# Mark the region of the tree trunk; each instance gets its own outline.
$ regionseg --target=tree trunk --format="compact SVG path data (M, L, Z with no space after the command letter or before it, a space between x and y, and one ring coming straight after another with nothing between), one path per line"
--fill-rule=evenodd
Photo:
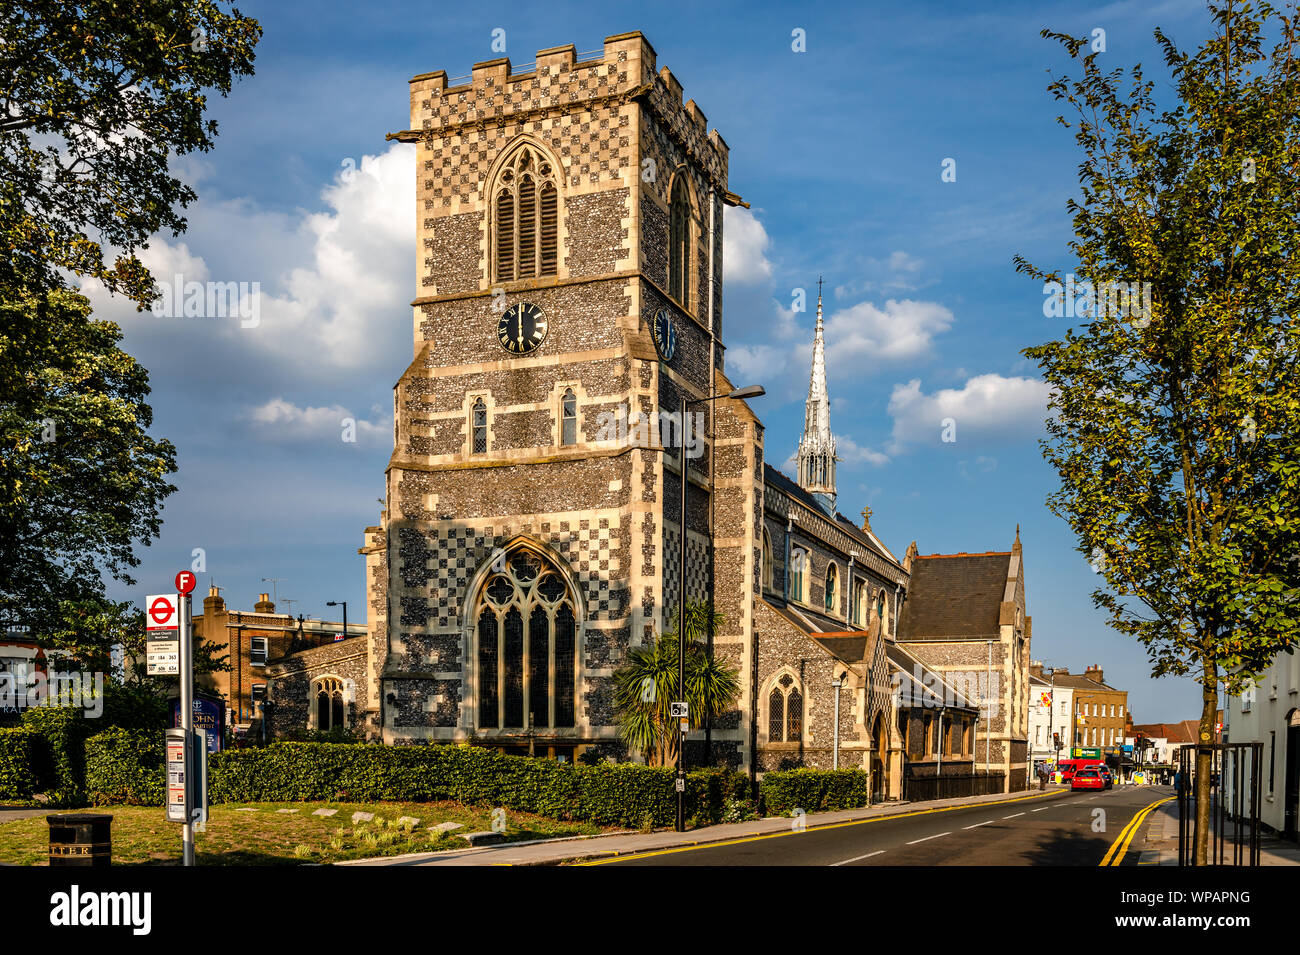
M1195 764L1195 791L1196 835L1194 850L1194 864L1201 867L1208 864L1208 850L1210 835L1210 804L1211 778L1213 770L1213 752L1197 750ZM1217 704L1217 665L1211 658L1202 657L1203 672L1201 680L1203 695L1203 707L1196 744L1207 744L1216 741Z

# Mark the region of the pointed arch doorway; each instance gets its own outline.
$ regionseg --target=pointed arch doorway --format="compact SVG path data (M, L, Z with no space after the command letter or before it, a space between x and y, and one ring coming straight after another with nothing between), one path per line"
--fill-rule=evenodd
M873 724L872 735L871 778L872 802L882 802L889 798L888 791L888 739L884 711L877 713Z

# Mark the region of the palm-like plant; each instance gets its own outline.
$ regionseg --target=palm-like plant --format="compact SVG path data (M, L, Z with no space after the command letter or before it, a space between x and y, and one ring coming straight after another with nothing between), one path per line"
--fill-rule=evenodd
M676 757L679 737L675 721L670 714L670 702L684 698L678 695L678 633L676 625L671 631L657 636L653 643L629 651L627 663L614 674L616 690L615 701L623 740L629 749L642 752L653 765L666 765ZM707 652L704 641L708 633L721 628L722 618L709 602L687 601L686 613L685 699L689 706L692 721L696 726L719 717L734 706L740 694L739 671Z

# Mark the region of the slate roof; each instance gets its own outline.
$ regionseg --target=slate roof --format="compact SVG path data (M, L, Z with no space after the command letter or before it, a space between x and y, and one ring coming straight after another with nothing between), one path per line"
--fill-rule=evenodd
M898 640L903 641L936 640L958 638L998 637L1000 608L1006 589L1012 553L1008 551L983 554L936 555L916 558L912 561L911 584L901 610L898 626Z
M840 623L807 611L803 608L791 606L778 598L763 596L764 602L793 626L831 655L847 664L869 663L872 641L867 631L844 631Z
M783 493L808 507L825 518L863 547L901 568L901 564L888 548L871 533L866 531L845 516L837 512L831 515L815 496L801 487L793 480L769 464L764 464L764 480Z
M1115 690L1115 688L1082 674L1059 674L1053 673L1052 678L1053 685L1071 688L1089 690Z

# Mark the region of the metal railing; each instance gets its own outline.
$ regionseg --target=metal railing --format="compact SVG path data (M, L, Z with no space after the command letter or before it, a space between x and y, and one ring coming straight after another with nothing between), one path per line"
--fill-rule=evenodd
M1237 743L1201 743L1181 747L1177 754L1176 790L1179 819L1178 862L1180 866L1195 866L1195 850L1201 823L1196 801L1195 778L1199 754L1208 754L1210 758L1210 804L1207 816L1208 836L1207 865L1259 866L1260 862L1260 817L1262 794L1260 783L1263 743L1257 741Z
M903 777L902 798L911 801L924 801L1001 793L1005 791L1005 773L981 773L932 776L915 776L909 766Z

